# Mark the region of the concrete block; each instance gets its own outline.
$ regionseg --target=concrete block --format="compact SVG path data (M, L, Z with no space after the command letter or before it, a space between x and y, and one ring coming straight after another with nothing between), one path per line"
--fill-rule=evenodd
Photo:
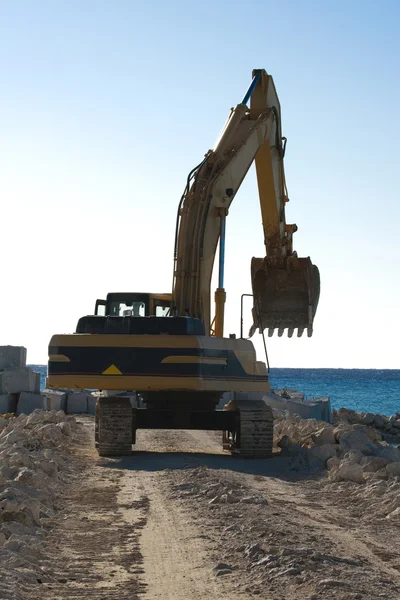
M17 395L13 394L1 394L0 397L0 414L14 413L17 409L17 399L18 401Z
M98 396L94 396L90 394L87 397L88 408L87 410L88 414L95 415L96 404L98 399Z
M26 358L27 352L26 348L17 346L0 346L0 370L9 369L20 368L26 366Z
M34 372L35 379L34 390L35 393L40 393L41 376L39 372Z
M67 404L67 394L64 392L56 390L46 390L42 392L43 400L43 408L48 411L53 410L59 411L60 410L66 412Z
M36 394L27 392L23 392L19 395L19 399L17 405L17 414L28 414L32 413L36 409L43 409L44 399L41 394Z
M68 393L67 400L67 414L88 413L88 394L84 392L74 392Z
M21 367L23 368L6 369L0 372L0 393L4 394L8 392L10 394L24 392L35 392L37 385L37 374L32 371L29 367ZM40 380L39 385L40 387Z
M279 410L297 414L304 419L311 419L313 418L319 421L325 421L330 423L332 420L330 401L329 397L314 398L307 400L301 400L294 398L287 399L272 393L268 393L263 397L268 405Z

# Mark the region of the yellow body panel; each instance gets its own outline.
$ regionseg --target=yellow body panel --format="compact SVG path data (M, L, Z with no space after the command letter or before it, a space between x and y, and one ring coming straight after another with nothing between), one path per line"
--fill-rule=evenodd
M74 377L75 389L124 390L155 391L171 390L180 391L208 391L225 392L229 391L236 392L260 392L267 393L270 389L270 385L268 381L263 382L243 380L239 381L227 379L221 381L214 379L207 379L192 377L142 377L99 375L100 376L83 375ZM71 388L71 376L49 376L46 381L46 387L51 388Z

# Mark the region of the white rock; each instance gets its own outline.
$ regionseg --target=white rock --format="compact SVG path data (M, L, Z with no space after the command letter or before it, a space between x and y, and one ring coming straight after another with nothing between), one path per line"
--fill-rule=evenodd
M26 449L19 448L17 452L14 452L10 454L8 459L9 467L28 468L32 468L34 462L31 456L29 451Z
M362 459L366 456L359 450L354 449L344 454L343 459L347 464L361 464Z
M338 445L334 444L326 444L309 449L308 452L309 457L323 462L324 463L333 457L336 457L339 449Z
M366 434L366 433L360 430L356 429L352 431L347 431L340 435L339 442L341 447L343 451L354 450L359 450L365 453L375 453L376 448L374 444Z
M311 434L311 439L315 442L316 446L331 445L336 443L333 427L327 425L319 429L315 434Z
M72 430L75 431L78 427L78 425L74 416L70 415L67 415L65 418L65 422L69 424Z
M327 464L328 471L329 470L334 469L340 466L341 462L341 459L336 456L331 457L333 458L328 459Z
M58 426L63 434L66 436L71 436L71 428L70 424L66 422L63 422L58 425Z
M384 468L372 474L366 473L365 476L372 475L372 480L377 481L383 480L387 480L389 476L388 471L387 473L386 468Z
M26 426L27 428L31 428L35 425L44 421L45 417L45 413L44 411L39 409L35 409L28 417L26 421Z
M386 471L392 476L399 476L400 478L400 462L394 462L386 465Z
M287 435L286 434L282 436L277 445L282 449L290 447L293 443L292 439Z
M22 468L14 480L14 481L18 481L25 484L39 489L43 483L44 479L45 479L43 474L40 470L36 471L26 468Z
M400 517L400 507L399 507L395 509L395 510L388 514L386 518L389 519L399 519Z
M361 459L361 463L360 463L363 468L364 473L367 472L376 472L386 467L388 461L383 458L379 457L366 457L366 456Z
M39 466L42 471L47 475L52 478L56 478L58 474L58 467L57 463L53 460L44 460L42 461L41 461Z
M60 429L57 425L51 423L45 425L38 430L38 432L42 438L50 441L56 445L63 443L63 435Z
M333 434L334 432L335 439L338 443L341 437L344 433L353 431L353 427L346 422L342 422L335 428L334 429Z
M400 450L388 444L378 444L375 453L376 455L386 459L389 462L400 462Z
M330 471L330 477L332 481L348 481L361 484L365 482L365 479L361 465L357 464L349 464L344 462L336 469Z
M1 441L3 446L4 445L10 446L19 441L21 441L21 435L18 431L12 430L7 433L7 431L6 431L4 436L3 436Z
M367 425L369 425L373 423L375 415L372 413L366 413L362 418L362 422Z
M363 430L364 432L373 443L382 441L382 435L380 432L373 428L369 427L365 427Z
M382 415L377 414L374 418L374 425L379 428L379 429L384 427L388 420L387 419L387 418Z
M59 423L58 411L52 410L48 412L44 412L44 421L47 423L52 423L56 424Z

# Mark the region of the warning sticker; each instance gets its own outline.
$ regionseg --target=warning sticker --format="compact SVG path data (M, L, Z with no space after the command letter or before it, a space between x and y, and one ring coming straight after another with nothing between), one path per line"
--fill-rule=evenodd
M113 364L105 370L102 374L103 375L122 375L122 372Z

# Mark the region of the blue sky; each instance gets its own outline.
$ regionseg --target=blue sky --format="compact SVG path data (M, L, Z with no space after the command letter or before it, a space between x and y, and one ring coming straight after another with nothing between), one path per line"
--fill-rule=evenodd
M0 344L24 344L31 362L45 362L51 333L72 332L79 316L92 312L95 299L117 290L170 291L171 285L174 226L177 206L188 172L213 145L232 107L240 101L250 81L252 68L264 68L273 75L282 106L283 134L287 136L286 173L291 202L287 205L287 221L299 225L293 241L299 255L310 256L320 269L322 282L320 303L312 339L270 338L267 345L273 367L333 367L398 368L400 326L398 313L400 245L398 241L399 206L396 179L399 162L399 3L394 1L312 2L206 2L50 1L0 3L0 191L2 199L2 232L0 237L3 291L0 298ZM265 254L254 170L250 171L232 206L227 224L227 333L239 331L240 293L250 291L250 258ZM255 339L256 346L262 358L261 339Z

